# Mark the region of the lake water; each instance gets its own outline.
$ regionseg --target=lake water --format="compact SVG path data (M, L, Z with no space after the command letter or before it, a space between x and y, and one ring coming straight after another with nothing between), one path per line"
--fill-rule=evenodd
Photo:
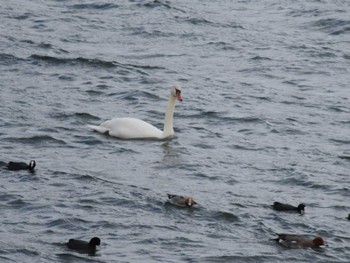
M350 1L341 0L281 1L224 1L162 1L139 0L102 1L26 1L2 1L0 12L0 143L1 169L0 204L1 262L321 262L350 262L350 222L346 218L350 211L350 88ZM86 128L87 124L97 124L114 117L137 117L162 128L169 90L174 83L181 83L183 100L177 104L174 117L175 138L169 141L121 140L96 133ZM308 249L292 250L281 247L272 240L280 232L324 236L329 247L316 250ZM95 257L68 250L65 245L69 238L89 239L94 236L101 237L101 245ZM195 208L183 209L166 204L167 193L189 195L199 203ZM275 201L306 205L306 214L278 213L269 206ZM36 173L8 171L4 165L9 161L29 162L32 158L37 162Z

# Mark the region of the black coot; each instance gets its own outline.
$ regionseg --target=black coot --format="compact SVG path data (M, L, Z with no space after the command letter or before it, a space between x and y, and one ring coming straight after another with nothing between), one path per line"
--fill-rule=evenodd
M29 164L22 162L14 162L10 161L7 165L7 168L10 170L14 171L25 170L34 171L36 164L35 160L31 160L29 163Z
M274 202L272 206L274 210L279 211L294 211L300 213L300 214L304 214L305 212L305 205L303 204L299 204L297 207L289 204L286 204L278 202Z
M86 253L92 255L94 255L96 251L96 246L99 246L101 242L99 238L97 237L93 237L89 242L81 240L73 239L69 239L69 241L67 244L68 248L75 250L81 253Z

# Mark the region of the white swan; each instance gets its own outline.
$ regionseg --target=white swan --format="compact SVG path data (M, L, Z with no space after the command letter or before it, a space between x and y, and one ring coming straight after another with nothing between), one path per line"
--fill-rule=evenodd
M98 132L112 136L124 139L165 139L172 138L174 134L173 125L173 115L175 107L176 100L182 101L181 92L181 85L174 85L171 89L164 121L164 126L163 131L148 123L144 121L139 119L126 117L124 118L115 118L106 121L102 123L98 126L92 125L86 125L90 128Z

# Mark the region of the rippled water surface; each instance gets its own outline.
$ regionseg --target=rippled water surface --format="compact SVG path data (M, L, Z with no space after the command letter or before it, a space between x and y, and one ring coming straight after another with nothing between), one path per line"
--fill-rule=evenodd
M0 140L1 166L0 203L0 262L350 262L350 222L346 218L350 211L350 100L350 2L342 0L283 1L199 1L127 0L115 1L25 1L2 1L0 12ZM86 124L97 124L116 116L130 116L143 119L162 129L169 88L176 82L182 85L183 102L177 104L174 117L175 138L168 141L120 140L96 133L87 128ZM318 250L291 250L279 246L271 239L281 232L324 236L329 246ZM69 238L89 239L97 235L103 241L95 257L68 250L65 245ZM167 193L190 195L200 204L192 209L181 209L166 204ZM306 215L274 212L270 206L275 201L306 204ZM9 161L28 161L33 159L37 162L36 173L7 171L5 164Z

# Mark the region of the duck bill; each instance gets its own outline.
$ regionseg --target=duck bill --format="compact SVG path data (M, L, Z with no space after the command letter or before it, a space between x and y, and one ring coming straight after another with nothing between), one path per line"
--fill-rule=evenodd
M190 201L186 204L190 207L191 207L195 205L196 204L198 204L196 202L192 200L193 201Z

